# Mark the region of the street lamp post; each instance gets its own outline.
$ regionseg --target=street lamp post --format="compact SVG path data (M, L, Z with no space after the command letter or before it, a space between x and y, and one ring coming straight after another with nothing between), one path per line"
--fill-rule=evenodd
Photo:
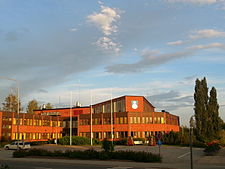
M194 120L194 116L195 115L191 116L190 121L190 157L191 165L191 169L193 169L193 154L192 150L193 142L192 138L193 134Z
M20 110L18 109L20 109L19 94L19 81L15 79L11 78L5 77L0 76L1 80L2 79L10 80L16 82L17 86L17 137L19 140L20 136L19 127L20 123L19 114ZM19 146L17 143L17 148L18 150Z

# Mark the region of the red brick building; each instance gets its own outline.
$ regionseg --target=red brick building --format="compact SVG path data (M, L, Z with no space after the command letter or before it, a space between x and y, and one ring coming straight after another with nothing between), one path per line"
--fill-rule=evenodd
M129 136L147 138L151 135L155 135L158 133L165 133L171 131L179 132L179 117L164 111L160 112L155 112L155 107L146 99L142 96L123 96L118 98L117 98L86 107L59 108L51 109L34 110L34 114L19 113L19 118L17 113L7 112L0 112L0 136L1 140L6 140L23 139L29 141L42 141L60 138L70 134L70 119L72 119L72 135L87 137L91 137L91 132L93 133L93 137L98 139L111 138L117 139L129 137Z
M124 96L117 98L96 104L89 107L80 107L64 108L60 109L40 110L35 111L36 114L47 114L53 112L63 117L64 117L63 124L63 135L69 135L69 127L70 121L69 117L71 112L73 118L72 121L73 135L83 136L86 137L90 137L91 129L92 127L93 137L98 139L111 138L113 133L114 139L118 139L130 136L135 137L141 137L146 138L159 132L164 133L171 131L178 132L180 127L179 121L179 117L164 111L162 112L155 112L155 107L146 99L142 96ZM91 122L91 117L92 119L92 125Z
M124 96L100 103L99 103L92 106L92 127L93 137L99 139L110 138L113 130L113 138L117 139L124 138L129 136L147 138L151 135L155 135L160 132L160 133L164 133L172 131L179 132L179 117L164 111L162 112L155 112L154 107L148 100L141 96ZM78 121L78 131L79 136L83 136L90 137L91 125L90 119L91 114L80 114Z

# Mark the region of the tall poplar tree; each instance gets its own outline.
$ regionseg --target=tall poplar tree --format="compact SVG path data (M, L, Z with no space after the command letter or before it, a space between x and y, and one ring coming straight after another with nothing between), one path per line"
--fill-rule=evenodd
M209 126L209 130L208 134L213 136L215 139L218 135L218 131L220 130L220 124L219 120L220 122L219 115L219 105L217 101L217 93L215 87L212 87L211 91L210 92L210 96L208 104L209 121Z
M207 123L207 119L206 121L208 115L207 111L208 93L207 83L205 77L204 79L200 81L198 78L196 81L194 97L195 102L194 107L195 105L194 111L195 109L196 128L197 136L199 140L203 140L205 139Z
M209 124L208 119L209 115L207 110L208 108L208 98L209 100L208 94L208 90L206 78L204 77L201 81L202 101L203 102L202 109L202 132L203 138L207 137L207 132L208 122Z

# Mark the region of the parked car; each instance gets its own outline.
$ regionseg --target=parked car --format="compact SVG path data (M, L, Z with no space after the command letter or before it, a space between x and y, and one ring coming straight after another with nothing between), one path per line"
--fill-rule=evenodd
M31 147L29 142L17 141L15 141L9 144L6 144L4 147L4 149L8 149L6 150L11 149L18 149L16 148L23 149L30 149Z

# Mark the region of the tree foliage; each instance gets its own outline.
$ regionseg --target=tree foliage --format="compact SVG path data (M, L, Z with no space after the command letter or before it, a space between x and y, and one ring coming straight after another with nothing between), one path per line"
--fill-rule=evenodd
M18 111L18 102L19 104L19 108L20 112L22 110L21 105L20 99L19 102L17 96L11 93L11 94L8 95L5 99L4 103L2 103L3 107L2 106L3 110L3 111L16 112Z
M27 113L29 113L33 114L34 112L33 111L41 108L40 107L38 104L37 100L34 99L30 101L27 106Z
M46 109L53 109L54 108L52 104L51 103L47 103L46 105Z
M208 95L208 90L206 78L205 78L201 80L197 79L196 81L194 97L195 102L194 107L196 123L196 132L197 138L201 141L211 140L216 138L220 129L221 120L219 116L219 106L217 100L217 93L215 87L213 87L210 91L210 98Z

